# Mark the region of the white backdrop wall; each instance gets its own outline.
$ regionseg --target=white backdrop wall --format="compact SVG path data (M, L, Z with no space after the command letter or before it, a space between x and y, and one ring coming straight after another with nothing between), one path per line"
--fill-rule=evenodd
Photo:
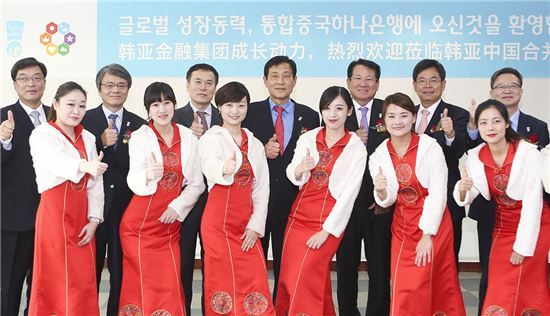
M97 64L98 55L97 46L97 7L95 1L19 1L3 0L0 7L2 38L2 52L0 82L2 107L14 103L17 98L10 75L10 70L14 62L23 57L32 56L45 63L48 69L47 83L43 101L47 105L51 104L56 89L61 83L71 80L80 83L88 91L88 108L96 107L101 102L95 86L95 73L102 65ZM141 77L135 78L126 103L126 108L146 118L143 102L143 93L147 85L154 81L165 81L174 88L178 102L178 107L188 103L185 76L187 69L195 62L187 61L178 64L177 77ZM550 121L550 70L546 62L546 76L535 78L525 77L521 110L548 122ZM447 85L443 97L446 101L467 108L473 98L480 102L489 98L489 73L484 78L455 78L452 73L448 73ZM324 89L332 85L346 86L346 68L339 69L340 77L300 77L300 62L298 62L298 80L292 98L317 110L319 97ZM47 54L42 44L36 30L44 29L49 22L54 21L60 22L70 20L70 27L77 39L70 52L64 56ZM403 92L418 101L412 87L412 77L388 78L384 76L384 68L382 68L382 76L377 97L382 99L393 92ZM471 262L478 261L475 222L467 218L464 221L462 246L460 256L460 261ZM252 101L263 99L268 96L262 80L263 68L258 66L257 77L227 77L221 72L219 86L230 81L240 81L249 88ZM24 20L24 26L19 34L8 34L7 21ZM7 53L7 45L15 41L19 42L21 51L16 57ZM513 5L518 3L506 1L504 5Z

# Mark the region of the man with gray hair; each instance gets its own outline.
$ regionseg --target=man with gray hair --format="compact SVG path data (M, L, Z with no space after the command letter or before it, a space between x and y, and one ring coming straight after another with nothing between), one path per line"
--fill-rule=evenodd
M130 74L124 67L118 64L110 64L100 69L96 76L96 85L103 103L87 112L82 122L85 128L96 136L96 144L98 152L103 150L104 156L103 161L109 165L108 171L103 174L103 179L105 195L104 220L98 227L96 233L96 270L98 291L106 253L107 255L107 264L110 276L110 289L107 310L107 315L118 315L118 307L122 278L122 253L119 234L119 227L122 216L133 195L126 182L129 166L128 143L132 132L138 129L141 125L146 124L146 121L134 113L127 111L124 107L132 81Z

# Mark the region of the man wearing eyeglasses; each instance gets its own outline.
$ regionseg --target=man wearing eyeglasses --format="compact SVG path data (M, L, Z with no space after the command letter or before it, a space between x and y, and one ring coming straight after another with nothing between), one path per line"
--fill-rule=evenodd
M28 139L34 128L47 120L48 107L43 105L41 100L45 89L47 70L44 64L31 57L18 60L11 69L11 75L14 87L19 99L16 103L1 109L0 118L2 122L0 126L1 156L1 190L2 194L1 205L1 315L18 315L23 284L27 276L27 304L29 299L32 275L35 223L36 213L40 198L37 188L35 172L33 166Z
M368 267L369 285L366 315L388 315L390 300L390 267L391 227L392 211L375 206L373 193L374 189L373 182L367 167L363 176L362 184L354 205L345 233L337 253L337 291L339 311L339 315L360 315L357 305L358 289L358 269L361 259L361 244L363 240ZM361 139L365 145L369 156L388 136L381 124L383 101L374 97L378 90L381 70L379 65L369 60L359 59L350 63L347 70L347 86L354 104L354 111L346 120L345 127L350 131L354 131Z
M413 87L420 100L416 117L415 129L418 134L423 133L436 139L443 151L448 169L447 205L451 215L453 227L455 259L458 268L458 256L460 248L462 235L462 221L465 216L465 209L457 205L452 196L455 183L460 179L459 160L464 154L466 149L467 133L466 128L469 116L468 111L460 107L444 102L442 97L446 84L446 72L442 64L436 60L423 59L413 68Z
M83 126L96 136L96 145L98 152L103 150L104 156L103 161L109 165L108 169L103 175L103 179L105 195L104 220L98 227L96 233L96 276L98 291L106 254L109 273L110 289L107 310L107 315L118 315L118 307L122 278L122 253L119 234L119 227L122 216L133 195L127 184L126 179L129 167L128 142L133 132L146 122L139 116L126 110L124 106L130 88L132 84L132 79L128 71L119 64L110 64L100 69L96 76L96 85L102 101L101 105L87 112L82 122Z
M513 68L502 68L494 73L490 80L491 91L490 92L491 98L495 99L502 103L506 106L509 116L509 123L512 129L536 144L538 144L539 150L550 143L547 123L532 116L524 113L520 111L519 106L523 92L522 88L523 78L519 71ZM481 314L481 309L483 305L487 287L487 281L489 257L492 240L492 233L494 222L494 203L487 201L480 196L470 205L468 216L477 221L478 243L479 258L482 272L480 281L479 294L479 305L478 314ZM477 106L473 100L470 109L470 115L468 125L468 148L472 148L477 146L483 142L475 124L475 113ZM548 198L547 194L544 198Z

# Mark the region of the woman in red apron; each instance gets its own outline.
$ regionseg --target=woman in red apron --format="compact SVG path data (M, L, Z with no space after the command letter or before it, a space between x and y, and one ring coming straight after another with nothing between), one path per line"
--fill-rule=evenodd
M495 100L488 100L479 105L475 114L475 120L484 143L468 152L468 169L455 187L454 195L456 202L465 205L471 203L480 192L485 199L495 201L496 207L492 246L489 261L488 288L482 311L484 315L546 315L550 310L549 271L547 261L550 243L550 207L542 198L543 189L540 174L542 166L541 156L536 146L527 142L510 128L507 109L503 104Z
M344 127L347 117L351 115L353 108L353 102L349 93L345 88L333 86L325 90L321 97L319 107L325 126L317 128L302 135L298 140L293 159L287 168L287 175L291 182L301 188L290 212L283 245L281 267L276 300L276 311L278 315L335 315L332 297L330 270L330 263L338 248L351 213L352 207L360 188L367 157L365 146L355 134L348 131Z
M381 207L387 207L395 203L395 209L392 224L391 259L391 292L390 315L466 315L458 279L453 249L453 235L450 214L446 206L447 168L442 150L434 138L423 135L418 135L412 132L416 116L416 110L411 99L403 94L397 93L387 97L384 103L383 114L385 126L391 138L382 143L373 154L369 163L370 172L374 180L375 188L375 200Z
M145 106L151 122L132 133L129 145L130 167L128 177L129 187L135 194L123 216L120 227L120 234L123 253L123 279L119 307L119 315L173 315L185 315L184 295L180 274L180 225L204 190L204 184L198 160L197 140L190 130L172 122L176 102L174 93L171 87L165 83L155 82L147 87L144 98Z
M94 234L99 223L103 218L103 200L104 196L102 176L108 166L100 161L104 154L97 155L94 136L83 128L80 123L86 111L86 94L81 86L73 82L68 82L61 85L57 90L52 108L49 113L48 122L35 128L29 139L34 166L36 171L38 190L42 194L36 217L33 282L29 310L29 315L99 315L98 296L96 287Z
M199 139L199 149L202 170L208 182L209 193L207 203L201 220L201 234L203 239L204 259L204 298L206 315L273 315L273 305L269 290L265 260L259 238L264 234L269 192L269 175L263 144L246 129L240 127L246 115L250 97L245 86L237 82L231 82L218 89L215 100L223 120L223 126L213 126Z

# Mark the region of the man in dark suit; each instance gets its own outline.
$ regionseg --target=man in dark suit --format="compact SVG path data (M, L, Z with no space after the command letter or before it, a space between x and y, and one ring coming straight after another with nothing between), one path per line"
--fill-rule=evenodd
M299 190L286 178L286 168L292 159L297 140L302 133L320 126L319 116L317 112L307 106L295 102L290 97L297 80L296 73L296 63L286 56L275 56L265 64L263 81L270 95L266 100L252 103L250 105L243 126L249 129L264 145L268 162L270 181L270 193L266 226L262 244L264 252L267 259L270 236L272 246L274 281L273 300L275 300L277 288L282 251L283 240L290 209Z
M216 88L219 79L219 75L215 68L208 64L196 64L188 69L186 76L187 82L187 90L190 98L190 102L175 111L174 121L191 129L198 138L210 127L214 125L221 125L223 122L220 114L217 108L211 104ZM195 257L197 236L200 235L200 225L202 216L206 203L208 195L208 190L205 190L182 224L180 231L181 267L181 275L186 301L186 311L187 315L191 315L192 288L194 264ZM204 308L204 298L200 303Z
M416 64L413 70L413 86L420 100L417 113L415 129L419 135L423 133L436 139L443 151L448 169L447 204L451 215L453 227L455 260L458 268L458 258L462 237L462 221L465 216L465 209L457 205L452 195L455 183L460 179L459 160L466 151L467 132L466 128L469 116L468 111L460 107L446 103L441 98L446 85L446 72L442 64L435 60L425 59Z
M523 78L520 72L513 68L504 68L495 72L492 76L490 82L491 89L490 94L492 98L497 100L504 104L507 108L512 129L539 146L539 150L549 143L549 135L547 123L532 116L524 113L519 110L519 105L522 95L522 90ZM478 243L479 258L482 272L479 291L479 303L478 314L481 314L481 309L486 295L489 255L492 241L492 234L494 222L494 205L492 201L488 201L480 196L474 200L469 209L468 216L477 221ZM475 124L475 111L477 107L474 101L470 109L470 118L468 124L468 148L474 148L483 142ZM544 198L549 198L546 194Z
M19 99L16 103L1 109L0 139L2 144L1 155L1 190L2 194L1 205L1 315L18 315L20 305L22 288L26 277L29 289L31 285L34 244L34 230L36 213L40 198L37 188L36 177L30 153L29 136L35 127L47 121L47 115L49 108L43 105L41 100L45 87L47 72L45 65L34 58L30 57L16 61L11 70L12 80ZM30 297L30 289L27 293L27 304Z
M366 315L389 315L390 287L390 252L392 212L376 206L374 202L373 189L373 182L367 166L360 191L355 203L343 238L337 253L337 291L339 311L340 315L361 315L357 307L358 283L358 269L361 258L361 244L363 239L368 266L369 285ZM381 71L379 65L369 60L360 59L349 64L347 71L347 85L354 103L354 110L346 122L346 128L355 133L364 141L369 157L388 135L383 127L381 112L384 101L374 98L379 86Z
M109 280L110 286L107 310L107 315L118 315L118 305L120 294L122 278L122 262L123 256L120 242L119 227L122 216L128 205L133 195L126 182L129 166L128 142L132 132L147 122L143 118L125 109L124 105L132 84L132 78L126 69L118 64L110 64L100 69L96 76L96 86L103 103L87 112L81 124L96 137L96 145L98 152L103 150L104 156L103 161L109 165L108 169L103 175L103 179L105 195L104 220L98 227L96 234L96 267L98 292L106 254L107 254L107 264L110 276Z

